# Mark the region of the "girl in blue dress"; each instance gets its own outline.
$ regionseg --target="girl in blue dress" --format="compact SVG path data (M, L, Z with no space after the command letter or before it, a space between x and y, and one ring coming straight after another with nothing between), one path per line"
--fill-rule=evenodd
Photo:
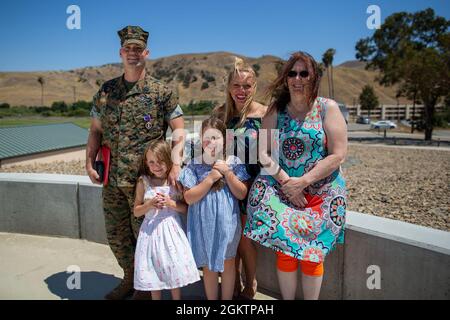
M197 267L202 268L206 295L209 300L217 300L219 295L218 284L218 276L221 272L221 299L226 300L232 300L235 281L235 258L242 230L239 216L240 212L238 201L245 199L248 189L246 181L251 178L246 171L245 166L238 157L233 156L225 157L225 145L226 125L217 118L211 118L203 121L201 132L202 155L191 160L181 172L179 179L184 188L184 198L188 205L187 234Z

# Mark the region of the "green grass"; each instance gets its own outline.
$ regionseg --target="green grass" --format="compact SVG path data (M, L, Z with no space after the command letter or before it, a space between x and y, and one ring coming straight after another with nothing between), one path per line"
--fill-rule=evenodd
M64 123L71 122L83 128L89 129L90 125L90 117L48 117L30 116L25 117L9 117L0 119L0 127L16 126L31 125L40 125L47 124Z

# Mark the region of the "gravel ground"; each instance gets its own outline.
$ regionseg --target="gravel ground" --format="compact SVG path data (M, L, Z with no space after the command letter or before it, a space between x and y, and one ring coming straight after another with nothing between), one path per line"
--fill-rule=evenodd
M450 151L445 151L365 146L366 145L349 145L348 159L344 166L344 174L347 180L349 195L349 209L355 211L404 221L443 230L450 231Z
M395 148L369 146L361 144L351 144L349 149L347 160L343 167L349 193L349 210L405 221L446 231L450 231L450 152L448 151ZM25 172L85 175L83 160L30 166L17 166L9 168L0 168L0 172Z

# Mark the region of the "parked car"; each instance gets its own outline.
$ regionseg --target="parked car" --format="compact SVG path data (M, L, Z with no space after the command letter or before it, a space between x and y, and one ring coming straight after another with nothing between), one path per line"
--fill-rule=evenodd
M414 129L419 130L424 130L425 128L425 122L421 119L417 119L419 120L413 120L410 122L411 126L414 126Z
M356 123L363 124L370 124L370 118L365 116L359 116L356 121Z
M347 124L348 124L349 114L349 112L345 104L341 103L338 103L339 108Z
M397 125L391 121L387 120L379 120L381 121L376 121L378 122L371 123L371 129L392 129L397 127Z

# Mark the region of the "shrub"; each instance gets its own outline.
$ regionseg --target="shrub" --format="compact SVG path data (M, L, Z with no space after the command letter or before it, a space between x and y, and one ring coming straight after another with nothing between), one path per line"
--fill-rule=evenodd
M260 68L261 68L259 64L255 63L257 64L253 64L252 66L254 70L257 77L259 76L259 72Z
M73 110L67 113L67 116L80 117L88 117L90 115L90 111L85 109L75 109L77 110Z
M215 77L209 72L208 71L204 71L202 69L201 73L201 77L206 81L209 82L213 82L215 81Z
M201 100L203 101L195 102L191 101L188 105L183 105L182 108L184 112L185 110L186 115L206 115L211 114L211 112L215 106L217 102L206 100Z
M71 109L74 110L82 109L85 110L91 110L92 106L92 102L88 102L83 100L80 100L74 103L73 102Z
M55 112L66 112L68 111L68 107L66 103L63 101L56 101L52 103L51 110Z
M40 107L35 107L34 110L36 113L41 113L49 111L51 111L51 108L50 107L42 106L38 106Z

